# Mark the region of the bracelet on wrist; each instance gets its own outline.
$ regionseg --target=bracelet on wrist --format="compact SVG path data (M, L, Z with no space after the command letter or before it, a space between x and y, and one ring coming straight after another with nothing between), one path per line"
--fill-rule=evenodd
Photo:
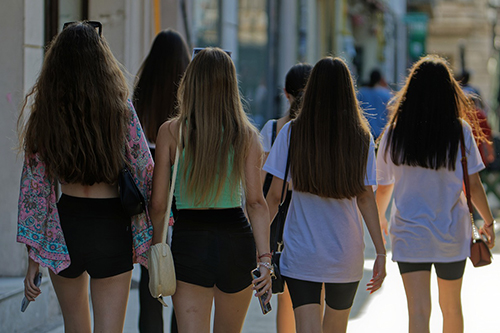
M377 256L380 256L387 257L387 254L385 254L377 253Z
M268 253L265 253L261 255L258 256L258 258L259 260L265 257L272 259L272 253L266 252Z
M275 276L273 267L270 263L266 262L259 262L258 265L258 267L262 266L269 270L270 272L271 277L274 277Z
M484 225L485 227L489 227L488 228L493 226L496 222L494 219L490 224L487 224L485 221Z

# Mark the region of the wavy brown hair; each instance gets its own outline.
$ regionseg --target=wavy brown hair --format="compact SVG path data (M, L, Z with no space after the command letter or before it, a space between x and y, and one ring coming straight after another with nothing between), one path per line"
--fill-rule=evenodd
M156 37L153 43L150 51L144 62L139 70L137 82L134 89L133 100L134 105L149 142L155 143L158 130L162 123L175 116L177 104L177 91L180 80L189 63L190 59L187 46L181 35L173 30L169 29L160 32Z
M127 102L128 90L126 80L117 61L111 52L105 39L99 36L91 26L82 22L69 25L54 39L46 53L41 72L32 90L26 97L18 122L18 130L21 148L28 154L38 153L45 164L47 176L69 183L79 183L85 185L91 185L102 182L111 184L115 183L120 169L124 162L124 146L129 112ZM31 111L25 124L24 113L29 100L32 100Z
M387 143L384 154L390 153L391 158L395 165L417 166L437 170L441 168L455 170L456 161L462 125L461 119L465 119L474 128L479 140L484 139L484 135L480 128L472 100L465 96L444 58L434 55L429 55L416 62L411 69L404 86L394 98L394 102L390 104L392 115L387 127Z
M348 68L344 61L339 58L326 57L320 60L314 67L311 73L304 93L301 111L291 127L290 150L290 171L295 191L308 192L326 198L342 199L355 197L365 190L365 184L366 168L370 143L370 133L368 125L356 98L353 81Z
M218 48L206 48L198 53L188 66L179 88L178 95L180 113L177 119L182 126L185 148L185 161L182 172L183 179L187 192L195 201L197 205L209 204L217 200L221 195L224 182L220 180L228 177L235 191L242 181L244 185L244 165L250 147L252 135L258 135L258 131L250 122L242 107L235 67L231 59L225 52ZM232 163L232 170L228 169Z

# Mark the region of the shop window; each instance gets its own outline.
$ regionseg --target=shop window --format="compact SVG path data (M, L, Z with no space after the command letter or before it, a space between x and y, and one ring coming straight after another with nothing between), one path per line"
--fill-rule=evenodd
M88 19L89 0L65 0L61 1L57 0L45 0L45 45L48 45L53 38L60 32L64 23L71 21L79 21Z

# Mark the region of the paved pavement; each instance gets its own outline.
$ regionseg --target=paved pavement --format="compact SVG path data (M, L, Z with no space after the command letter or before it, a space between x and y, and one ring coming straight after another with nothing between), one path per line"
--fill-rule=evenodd
M368 237L366 241L366 256L364 277L361 283L352 309L347 332L352 333L360 333L364 332L377 333L407 332L408 319L404 289L397 265L388 259L387 266L387 277L382 288L370 296L363 287L370 278L374 252ZM463 282L462 296L463 310L465 322L465 332L500 333L500 282L500 249L497 245L494 250L494 260L491 265L480 268L474 268L468 260ZM243 333L266 333L276 332L275 317L276 313L274 310L265 316L261 314L257 300L253 297L243 329ZM136 333L138 320L138 289L131 289L125 324L125 333ZM431 280L432 310L430 328L431 332L442 332L442 320L439 308L436 276L433 272ZM172 305L164 309L165 332L169 332L170 320ZM48 331L48 333L63 333L65 329L61 326L56 329ZM134 279L138 279L140 269L134 269ZM276 308L276 297L272 298L272 307Z

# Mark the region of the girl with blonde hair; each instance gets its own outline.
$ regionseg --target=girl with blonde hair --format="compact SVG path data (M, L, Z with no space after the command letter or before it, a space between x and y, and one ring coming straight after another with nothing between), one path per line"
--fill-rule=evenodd
M138 119L131 103L127 101L128 93L127 83L118 63L101 34L102 26L99 21L69 22L48 48L40 75L32 91L25 99L34 98L26 124L23 120L26 103L19 118L20 141L25 157L21 180L17 241L27 245L29 261L25 282L25 295L31 302L42 292L33 282L40 265L47 267L63 314L65 330L69 332L92 332L88 291L90 275L90 289L94 319L94 332L122 332L134 262L146 264L146 252L149 248L151 225L147 210L130 218L126 214L119 197L117 182L120 171L126 164L145 200L149 199L153 162ZM59 183L62 194L58 201L55 190Z
M292 183L293 193L285 224L283 237L284 249L280 261L280 269L288 287L294 310L297 332L345 332L350 311L359 282L363 275L363 252L364 248L362 220L364 220L376 249L376 258L373 269L373 277L367 288L372 293L380 288L385 277L385 249L382 240L373 190L376 180L374 143L369 131L368 126L356 99L352 78L347 66L340 58L327 57L319 61L313 68L306 86L300 111L296 119L283 126L268 156L264 169L275 176L268 194L268 202L279 203L284 180ZM325 290L325 310L323 313L320 299L323 286ZM277 214L278 204L269 207L272 218ZM287 160L289 160L289 171L287 175Z
M262 162L262 152L258 132L250 122L242 107L234 64L228 54L217 48L207 48L198 53L188 66L178 90L179 115L173 120L162 125L158 133L151 205L154 244L164 241L161 237L166 209L171 171L177 148L180 152L179 168L174 191L178 213L172 236L172 248L177 280L177 292L172 296L180 332L210 332L211 304L215 301L214 331L240 332L252 294L251 284L255 283L256 297L268 292L267 303L270 298L271 279L269 245L269 215L267 205L262 193L260 170ZM258 265L262 277L252 281L251 272ZM245 197L248 222L241 206L243 192ZM259 257L259 263L255 262L257 253Z

